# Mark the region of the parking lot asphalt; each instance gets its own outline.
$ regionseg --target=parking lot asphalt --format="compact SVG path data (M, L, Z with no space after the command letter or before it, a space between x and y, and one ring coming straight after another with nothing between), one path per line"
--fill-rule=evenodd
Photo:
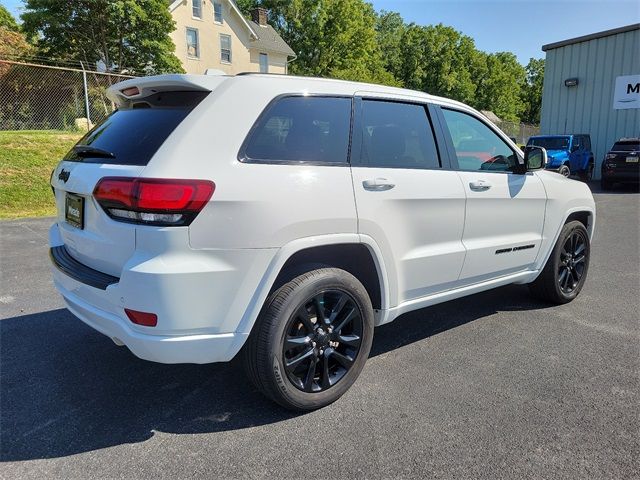
M640 196L635 189L611 193L596 193L598 219L588 280L578 300L564 306L549 306L531 299L525 286L510 286L414 312L376 330L372 354L359 380L341 400L320 411L304 414L289 413L266 400L246 382L238 363L205 365L163 365L142 361L79 321L65 309L50 280L46 235L51 218L0 222L0 319L0 478L132 478L200 477L217 478L560 478L640 478Z

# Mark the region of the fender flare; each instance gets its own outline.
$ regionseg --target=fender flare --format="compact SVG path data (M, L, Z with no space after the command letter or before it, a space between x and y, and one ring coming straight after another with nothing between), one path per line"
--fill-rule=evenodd
M368 248L372 256L380 282L382 311L389 309L389 284L387 271L381 249L371 237L354 233L332 234L309 237L294 240L280 247L274 256L259 283L236 329L236 333L248 335L251 331L261 311L273 284L284 265L291 256L302 250L315 247L342 244L363 244Z
M557 242L561 232L569 217L573 214L579 212L588 212L591 216L592 220L587 228L590 241L592 241L594 234L596 215L595 208L588 206L576 206L566 211L562 221L554 234L553 240L550 245L552 246L545 252L543 257L538 257L534 263L539 266L538 271L542 272Z

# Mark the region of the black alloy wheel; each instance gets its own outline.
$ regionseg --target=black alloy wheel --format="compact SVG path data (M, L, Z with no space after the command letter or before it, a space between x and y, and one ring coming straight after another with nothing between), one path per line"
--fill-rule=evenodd
M590 258L590 242L589 235L585 226L581 221L573 220L565 224L553 249L543 269L536 279L529 285L531 292L540 299L556 304L564 304L572 301L577 297L585 283L588 271Z
M329 389L339 382L354 364L359 352L362 339L363 325L362 313L353 298L346 292L339 290L327 290L310 297L300 305L289 320L285 330L282 353L285 370L288 378L295 387L305 392L319 392Z
M371 299L363 284L353 274L341 269L322 266L295 276L278 288L268 297L247 341L243 348L244 365L248 378L264 395L290 410L303 411L314 410L328 405L340 398L354 383L362 371L369 355L373 339L374 315Z
M581 230L574 230L566 239L560 253L560 260L558 270L557 279L560 290L565 294L570 295L578 285L585 271L586 265L586 252L587 240Z

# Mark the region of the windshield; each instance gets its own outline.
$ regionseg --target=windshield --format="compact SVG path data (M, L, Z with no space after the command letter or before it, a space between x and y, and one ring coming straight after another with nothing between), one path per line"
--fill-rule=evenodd
M90 163L103 163L125 165L146 165L165 140L200 101L206 96L208 92L161 92L135 101L130 107L118 109L87 133L66 156L63 160Z
M626 141L624 142L616 142L613 146L611 151L626 152L635 151L640 150L640 142L635 141Z
M567 150L569 147L569 137L559 136L557 137L533 137L529 139L528 144L530 146L537 146L545 148L547 150Z

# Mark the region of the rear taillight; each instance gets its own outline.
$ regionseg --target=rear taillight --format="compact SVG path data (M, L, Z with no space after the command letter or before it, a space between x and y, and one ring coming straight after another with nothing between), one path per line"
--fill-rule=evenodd
M99 181L94 190L93 194L98 203L111 218L122 221L142 224L168 226L180 226L189 225L210 199L215 189L215 185L212 181L200 180L185 180L115 177L105 177Z

